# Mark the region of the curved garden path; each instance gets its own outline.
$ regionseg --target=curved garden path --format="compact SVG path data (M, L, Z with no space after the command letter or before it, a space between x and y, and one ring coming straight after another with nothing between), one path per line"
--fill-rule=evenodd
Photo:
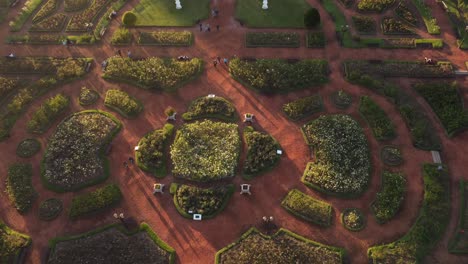
M341 62L346 59L420 59L425 56L440 59L448 59L461 69L468 57L453 45L455 39L447 18L443 13L433 9L443 32L441 36L450 45L441 50L424 50L342 49L335 38L333 22L316 0L308 0L321 11L328 46L323 49L308 49L303 46L297 49L274 49L266 48L248 49L243 46L245 28L233 19L235 0L213 0L212 5L220 9L220 17L209 21L213 28L218 23L221 27L219 32L198 32L198 26L189 29L195 33L195 45L189 48L128 47L135 56L171 56L186 55L204 58L207 67L200 78L173 93L152 93L129 85L108 83L101 79L99 66L94 66L85 79L64 86L43 96L33 104L15 125L10 139L0 143L0 170L3 191L8 164L19 161L33 162L34 170L33 184L40 195L39 201L52 197L60 197L67 208L74 193L57 194L45 189L39 181L39 165L44 149L30 160L21 159L14 155L17 144L28 135L25 128L27 120L44 99L60 91L76 99L80 86L93 86L103 95L108 88L118 86L142 101L145 106L144 112L135 120L121 119L125 128L114 138L110 159L112 165L109 181L118 182L124 193L124 199L119 208L84 219L70 221L65 213L52 222L39 221L37 216L38 202L34 203L33 208L26 215L19 215L11 205L5 192L0 192L0 218L13 228L32 236L33 242L27 263L40 263L44 257L49 239L56 236L79 233L115 221L111 215L113 211L121 211L137 220L148 222L158 235L176 250L178 263L212 263L216 251L232 242L251 226L260 224L262 215L274 215L276 224L316 241L346 248L351 263L367 263L366 249L371 245L395 240L408 231L418 214L423 193L421 167L422 162L431 162L430 153L412 148L408 129L394 106L383 97L363 88L349 84L343 78ZM236 192L225 210L214 219L198 222L185 219L178 214L172 203L172 196L168 194L152 196L153 178L135 167L126 172L121 163L133 154L133 148L144 134L153 129L161 127L165 122L163 111L166 106L172 105L180 112L184 112L191 99L211 93L231 99L239 113L252 112L258 117L255 125L271 134L278 140L285 152L279 164L274 170L252 180L253 196L241 196ZM299 180L311 154L298 127L305 122L296 123L285 118L280 109L283 103L311 94L319 93L323 96L327 113L341 113L330 103L329 94L339 89L344 89L354 95L354 104L346 112L356 118L364 128L371 148L374 168L369 188L360 198L351 200L338 199L320 194L305 187ZM322 87L283 95L267 96L257 94L239 84L230 77L224 64L214 68L210 62L218 55L224 57L241 56L245 57L320 58L328 60L331 69L330 82ZM400 145L406 161L400 168L408 178L408 187L403 207L395 219L382 226L376 224L369 211L369 206L380 186L380 174L382 168L378 153L380 146L388 143ZM459 196L457 185L460 178L468 179L464 172L468 159L468 133L464 132L452 139L446 137L442 128L430 108L422 103L442 140L444 163L448 164L451 172L452 208L450 225L434 253L427 258L427 262L440 263L466 262L467 258L447 254L447 242L455 229L458 214ZM297 219L280 207L281 200L291 188L297 188L311 196L318 197L332 203L335 208L334 224L328 228L320 228ZM19 55L81 56L94 57L97 63L114 54L117 49L109 44L110 34L107 34L101 44L90 46L10 46L0 43L0 49L6 53L12 50ZM386 112L395 124L398 137L390 142L377 142L357 111L357 97L365 94L370 95ZM367 217L367 227L361 232L353 233L344 229L337 219L341 210L349 206L361 208ZM54 128L38 138L45 146ZM73 101L69 113L85 109ZM458 79L463 85L463 98L467 103L466 80ZM0 36L6 37L9 33L5 22L4 27L0 28ZM138 1L131 0L122 10L130 10ZM168 186L174 179L169 175L161 181ZM118 20L114 20L108 32L113 32L118 26ZM16 6L8 16L13 17L21 6ZM401 80L401 85L409 90L408 80ZM104 109L102 98L94 107ZM243 181L237 176L233 183L238 184ZM303 30L295 30L303 35ZM85 192L95 188L87 188Z

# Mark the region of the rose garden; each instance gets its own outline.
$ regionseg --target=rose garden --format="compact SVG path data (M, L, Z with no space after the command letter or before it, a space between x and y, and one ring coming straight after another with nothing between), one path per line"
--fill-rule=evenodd
M152 0L0 0L1 44L5 54L0 59L0 184L0 263L261 263L468 263L467 177L468 113L465 109L468 68L468 7L463 1L375 0L235 0L220 1Z

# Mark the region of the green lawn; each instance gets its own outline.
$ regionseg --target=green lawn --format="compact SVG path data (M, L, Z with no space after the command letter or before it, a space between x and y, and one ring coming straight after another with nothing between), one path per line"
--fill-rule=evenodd
M178 10L175 7L175 0L141 0L139 4L132 10L137 16L136 26L193 26L197 20L208 18L210 11L209 6L210 0L205 0L187 1L181 0L182 9Z
M305 11L312 7L303 0L269 0L268 3L269 8L266 10L262 9L262 0L237 0L236 5L236 12L235 14L236 18L249 27L266 28L303 28L304 26L303 18Z

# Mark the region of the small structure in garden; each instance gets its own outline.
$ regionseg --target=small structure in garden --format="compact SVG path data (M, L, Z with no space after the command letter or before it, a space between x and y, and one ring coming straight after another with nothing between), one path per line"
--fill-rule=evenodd
M153 185L153 194L160 193L164 193L163 191L165 184L157 183Z
M267 10L268 8L268 0L263 0L262 9Z
M167 117L166 118L167 121L171 120L175 121L176 119L176 115L177 113L173 107L170 106L165 109L165 113Z
M193 214L193 220L200 221L202 220L202 215L200 214Z
M180 1L181 0L175 0L176 8L178 10L182 9L182 7Z
M208 94L207 97L209 98L213 98L217 96L214 94Z
M247 194L251 195L250 189L251 185L249 184L241 184L240 187L241 187L241 191L240 194Z
M244 113L244 122L253 122L254 115L250 113L246 113L245 115Z

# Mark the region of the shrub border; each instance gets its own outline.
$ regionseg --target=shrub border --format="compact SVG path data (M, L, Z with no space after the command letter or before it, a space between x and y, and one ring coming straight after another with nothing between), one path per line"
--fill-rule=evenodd
M194 35L193 32L189 31L167 31L157 30L159 31L144 32L139 32L138 36L136 40L136 44L140 46L149 46L168 47L189 47L193 45L195 41ZM160 43L162 44L155 43L151 43L147 42L141 43L140 38L142 34L142 33L146 34L148 33L152 33L155 32L170 32L177 33L186 32L190 33L190 38L189 42L181 44L167 43Z
M55 198L50 198L41 202L39 206L39 210L38 215L40 219L45 221L49 221L53 220L59 216L59 215L63 210L63 201L61 199ZM59 209L53 216L49 217L42 217L40 213L40 209L41 205L50 200L55 200L60 201L61 205L60 211Z
M96 99L93 101L89 103L85 103L80 100L80 99L78 95L78 100L77 100L79 104L79 105L84 106L89 106L95 104L100 97L100 95L97 91L93 89L89 89L95 96L96 94Z
M348 230L353 232L357 232L363 230L366 226L367 222L365 217L361 210L358 208L354 208L347 208L341 212L340 216L340 220L344 228ZM363 224L361 227L357 228L353 228L345 224L344 219L344 214L352 211L354 211L358 213L363 220Z
M283 114L290 120L295 121L299 121L305 119L321 112L324 112L325 108L324 102L323 101L323 97L318 93L308 96L304 97L291 101L290 101L282 105L281 109ZM305 112L298 118L291 118L284 110L284 106L287 104L293 103L298 101L299 100L307 98L309 98L310 97L316 97L320 100L318 100L320 103L320 109L317 111L311 111Z
M448 249L449 253L454 254L468 254L468 249L463 250L461 249L456 249L456 247L459 241L460 237L460 231L464 229L463 224L465 222L466 206L466 199L468 199L467 194L465 191L465 187L468 183L468 181L462 179L462 180L459 181L459 188L461 200L460 202L459 213L458 222L456 227L453 233L452 237L448 243Z
M380 142L385 141L390 141L398 137L398 135L395 129L395 125L384 110L376 101L369 96L364 95L360 97L359 101L358 110L360 117L365 121L367 125L370 129L375 139ZM368 97L370 101L371 101L377 105L382 111L390 122L392 129L393 134L392 136L380 137L377 136L374 131L373 126L371 126L369 121L366 117L362 112L361 110L361 106L362 100L364 97Z
M221 98L224 100L234 108L234 113L232 118L230 118L220 114L208 114L202 115L192 118L187 118L186 114L192 112L189 112L189 110L195 102L197 100L203 98L207 97L206 96L202 96L196 98L191 101L189 106L187 107L187 111L182 114L181 116L184 121L192 121L206 119L215 119L220 121L231 122L237 122L239 119L235 105L229 100L223 97L219 96L216 97Z
M334 92L330 95L330 97L331 101L335 107L341 110L344 110L349 108L352 104L354 100L354 97L349 93L343 90L339 90ZM337 103L336 99L340 91L342 91L348 95L350 96L351 100L350 104L348 105L341 104Z
M17 264L19 264L23 257L22 258L23 255L31 245L32 241L31 237L25 234L19 232L11 228L7 225L4 222L0 221L0 225L3 224L4 226L4 228L3 228L7 234L10 234L19 236L25 239L25 245L17 250L14 255L10 255L14 258L14 263Z
M334 209L332 205L322 200L319 200L298 190L294 188L289 191L283 199L281 203L281 206L290 213L296 217L311 223L319 225L319 226L328 227L332 224L333 220L333 216L332 214ZM312 220L305 215L298 211L296 211L286 205L285 204L284 202L291 192L300 192L300 193L313 199L318 203L320 204L327 205L329 210L328 209L329 217L327 223L320 223Z
M261 47L268 48L299 48L301 45L300 40L300 36L298 33L292 32L261 32L251 31L245 33L245 47L248 48L263 48ZM291 33L296 36L299 43L275 44L251 44L248 39L248 35L252 35L259 34L259 33L263 33L270 34L275 35L273 34Z
M125 118L129 119L133 119L137 118L140 113L144 111L144 106L141 102L141 101L137 99L125 91L124 90L116 89L110 89L106 91L106 94L104 100L104 106L115 112L116 112L121 115ZM141 109L138 113L130 115L129 115L122 110L117 106L110 105L108 102L107 104L105 98L107 98L107 93L112 90L115 90L123 92L132 100L136 102L137 104Z
M395 172L388 170L383 170L381 174L379 179L380 183L380 187L377 192L374 199L372 201L370 205L370 211L378 224L382 225L390 221L394 218L395 218L398 213L402 210L403 203L406 197L407 185L407 180L405 176L407 176L402 172ZM373 207L375 202L377 201L377 193L380 193L383 189L384 188L383 183L383 179L384 179L383 175L385 171L386 171L393 174L397 173L401 174L404 179L403 199L398 209L392 217L387 220L382 221L380 218L378 218Z
M106 139L104 139L101 149L98 152L97 158L103 163L103 175L99 177L96 177L87 182L79 184L75 186L68 189L62 187L49 182L47 180L45 177L45 158L48 148L45 149L44 155L40 163L40 177L41 181L45 188L59 193L74 192L90 186L98 184L105 181L110 175L110 167L108 158L105 156L106 148L103 147L110 145L115 136L119 133L122 127L121 121L111 114L107 112L99 110L85 110L83 111L77 112L69 116L60 122L57 127L72 117L76 115L90 113L98 113L103 115L109 118L116 123L116 128L112 131L110 133Z

